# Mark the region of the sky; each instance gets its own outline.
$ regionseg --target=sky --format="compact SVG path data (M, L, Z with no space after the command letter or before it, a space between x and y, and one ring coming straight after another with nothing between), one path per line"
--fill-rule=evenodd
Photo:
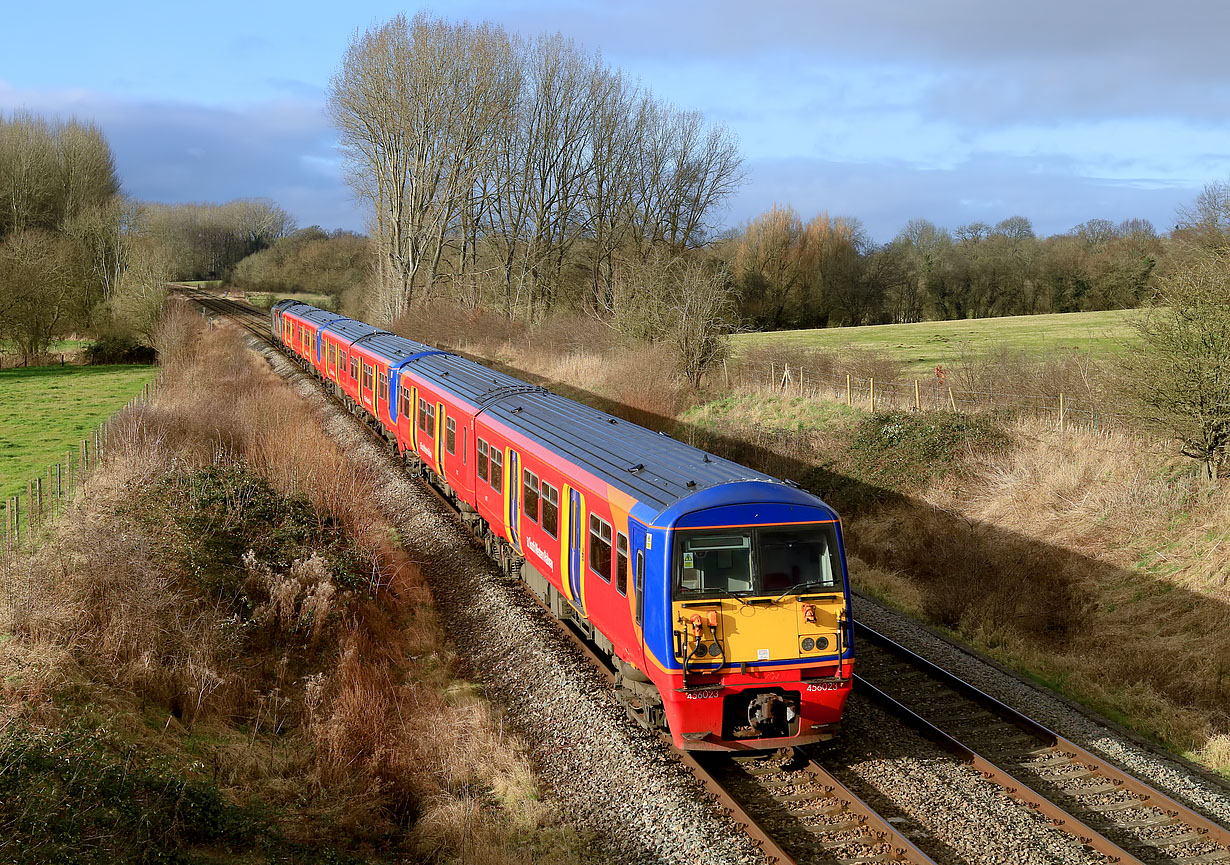
M6 45L0 57L0 110L94 121L114 150L124 190L137 199L165 202L219 202L242 197L270 197L302 225L363 230L366 217L345 182L344 167L324 105L330 79L355 36L395 15L423 10L453 20L490 21L524 35L558 31L638 80L660 98L728 127L740 143L746 179L716 223L735 229L774 204L792 205L805 220L819 213L859 218L874 241L888 242L914 217L949 228L1024 215L1041 235L1062 233L1089 219L1147 218L1165 232L1206 183L1230 179L1230 64L1225 62L1230 6L1225 0L1010 2L999 0L873 0L834 2L623 0L465 0L422 5L361 0L246 0L34 3L1 0Z

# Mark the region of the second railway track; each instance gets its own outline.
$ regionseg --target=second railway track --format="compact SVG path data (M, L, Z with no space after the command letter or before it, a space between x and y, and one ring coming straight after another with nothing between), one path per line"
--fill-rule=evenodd
M1209 819L866 626L855 623L860 642L859 668L854 689L881 705L1004 788L1014 798L1042 813L1062 830L1112 862L1189 865L1230 862L1230 831Z

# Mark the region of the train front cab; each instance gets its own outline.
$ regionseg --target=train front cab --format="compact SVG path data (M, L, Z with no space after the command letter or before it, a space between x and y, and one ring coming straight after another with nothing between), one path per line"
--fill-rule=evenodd
M666 688L659 684L665 713L677 747L696 750L761 750L824 741L834 736L852 683L853 653L850 644L849 587L839 520L834 512L810 495L778 483L743 482L698 493L713 505L681 513L670 522L656 565L666 577L649 584L658 591L660 621L648 625L645 633L659 636L653 655L666 659ZM763 504L721 503L722 498L746 498L756 485L771 499Z

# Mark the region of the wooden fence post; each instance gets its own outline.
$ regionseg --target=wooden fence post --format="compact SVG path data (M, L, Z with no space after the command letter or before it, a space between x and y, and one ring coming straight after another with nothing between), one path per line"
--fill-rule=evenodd
M949 387L948 390L949 401L951 409L954 412L958 411L955 401L953 391L951 387Z
M917 411L921 411L920 383L916 378L914 381L915 409Z
M847 406L852 406L852 379L851 374L847 373L846 376L846 402Z
M869 392L870 408L871 412L875 413L875 395L874 378L869 378Z
M1059 395L1059 429L1062 433L1065 429L1065 402L1064 395L1061 391Z
M726 359L723 359L723 369L725 386L728 391L731 385L730 381L730 377L728 367Z

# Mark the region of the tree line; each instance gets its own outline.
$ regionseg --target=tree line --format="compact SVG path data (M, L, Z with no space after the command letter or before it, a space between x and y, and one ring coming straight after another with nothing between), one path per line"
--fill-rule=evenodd
M952 232L924 219L912 219L889 244L872 244L857 219L819 215L805 224L791 207L775 207L751 220L742 231L713 248L733 274L739 310L745 323L759 329L866 325L1135 307L1150 297L1155 271L1168 252L1168 243L1147 220L1133 219L1117 223L1093 218L1062 235L1037 237L1029 220L1016 215L992 225L979 222L961 226Z
M225 278L242 259L266 247L295 227L288 213L267 200L244 200L221 204L150 204L123 196L113 153L102 131L89 122L49 120L24 111L0 117L0 354L17 353L26 363L45 354L53 341L67 336L112 337L121 344L149 343L169 279Z

